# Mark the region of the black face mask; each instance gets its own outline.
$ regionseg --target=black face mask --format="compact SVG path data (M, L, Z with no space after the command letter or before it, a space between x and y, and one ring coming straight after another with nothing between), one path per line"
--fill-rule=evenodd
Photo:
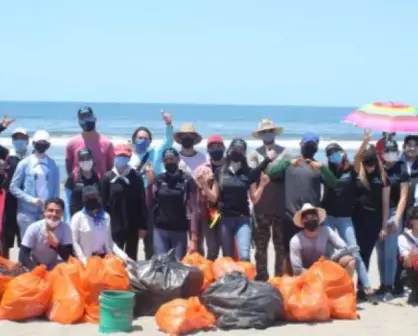
M232 162L239 163L243 161L244 159L244 155L241 153L236 151L232 151L229 155L230 158Z
M40 153L41 154L45 153L49 148L50 146L50 144L46 143L41 143L37 142L39 143L34 143L33 146L36 152Z
M184 137L182 138L181 139L181 144L183 148L188 149L192 148L194 144L195 139L192 137Z
M168 163L164 164L165 169L167 173L172 174L174 174L177 170L178 169L178 165L175 163Z
M79 123L83 131L88 132L94 131L96 122L94 121L84 121Z
M303 157L309 159L313 159L313 158L317 151L317 146L310 144L304 144L301 149L301 153Z
M92 198L84 201L84 206L88 211L92 211L100 209L101 205L99 200L100 199Z
M304 228L309 231L312 232L316 230L319 226L319 221L315 219L311 219L313 220L309 220L303 223Z

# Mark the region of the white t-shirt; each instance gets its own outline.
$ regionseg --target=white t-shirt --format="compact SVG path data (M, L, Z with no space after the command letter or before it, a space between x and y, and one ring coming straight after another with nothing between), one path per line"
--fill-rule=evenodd
M414 238L415 242L415 245L402 234L399 235L398 240L398 246L400 254L402 257L406 257L414 248L418 248L418 238L413 236L412 232L409 228L404 231L407 232L410 236Z
M201 152L197 151L195 155L193 156L184 156L180 154L180 160L179 168L184 171L192 175L198 166L207 162L207 158L206 155Z
M49 169L47 163L47 159L45 158L39 158L38 161L34 167L34 171L36 175L36 193L37 197L41 199L44 203L48 198L49 196L48 185L48 177Z

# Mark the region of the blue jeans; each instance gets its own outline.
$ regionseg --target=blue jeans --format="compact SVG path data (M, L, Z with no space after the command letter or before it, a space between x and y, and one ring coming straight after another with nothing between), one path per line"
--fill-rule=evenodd
M351 217L338 217L328 216L326 220L326 225L333 229L337 231L341 238L345 241L348 246L356 246L357 244L355 233ZM356 271L360 282L363 288L372 288L368 277L368 273L364 263L359 253L358 252L353 255L356 261Z
M402 223L399 223L399 226L397 232L392 233L387 236L383 241L379 240L377 244L378 268L380 277L380 281L381 285L386 286L393 286L394 284L397 267L397 251L398 247L397 243L398 237L402 229ZM395 214L395 210L391 210L390 218Z
M153 233L153 238L154 254L156 255L168 253L171 249L175 249L175 257L180 261L183 259L187 252L187 231L172 231L154 228Z
M221 243L223 255L225 257L234 257L234 241L236 240L237 244L238 254L239 260L246 261L250 261L250 253L252 234L252 230L249 217L242 216L240 217L230 217L222 218L219 224L217 224L221 226Z

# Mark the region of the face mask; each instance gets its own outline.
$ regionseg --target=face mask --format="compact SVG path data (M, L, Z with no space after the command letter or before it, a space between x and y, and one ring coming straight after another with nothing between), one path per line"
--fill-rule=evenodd
M130 159L130 158L123 156L116 156L114 159L114 164L117 169L125 168L127 166Z
M91 171L93 166L93 162L92 160L89 160L85 161L81 161L80 160L79 165L82 171L87 172Z
M319 226L319 221L315 219L311 219L303 223L304 228L309 231L312 232L316 230Z
M328 157L330 163L338 165L343 161L343 154L340 152L335 152Z
M93 198L92 198L84 201L84 206L86 210L91 211L92 211L100 209L101 205L99 199Z
M220 149L217 149L219 150L215 150L210 152L209 153L210 158L214 161L219 161L223 158L224 154L224 150Z
M265 133L261 134L261 138L265 144L270 144L274 142L276 134L273 132L267 132L269 133Z
M182 138L181 139L181 144L183 148L188 149L192 148L194 144L195 139L192 137L184 137Z
M383 157L385 162L394 162L398 161L399 157L398 153L396 152L387 152L389 153L384 153Z
M13 140L12 143L14 148L17 153L21 153L26 151L27 149L28 143L27 141L22 139L17 139L19 140Z
M239 163L241 163L244 159L244 155L242 153L235 151L231 151L233 152L230 152L229 156L232 162Z
M168 173L172 174L176 172L178 168L178 165L175 163L167 163L165 164L164 165L165 169Z
M301 151L303 157L309 159L313 159L313 158L317 151L317 146L310 144L306 144L302 146Z
M39 143L34 143L34 147L35 151L39 153L39 154L43 154L44 153L49 149L50 145L49 143L41 143L37 142Z
M83 130L83 131L88 132L94 131L96 122L93 120L81 120L80 119L79 124Z
M136 139L135 141L135 145L137 152L141 153L142 152L146 151L150 143L150 141L146 139Z
M46 223L50 228L54 229L59 225L60 221L61 220L58 220L46 219Z

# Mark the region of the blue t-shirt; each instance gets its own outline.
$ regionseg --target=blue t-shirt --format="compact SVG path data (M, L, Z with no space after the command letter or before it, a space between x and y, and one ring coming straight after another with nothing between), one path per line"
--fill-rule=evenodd
M49 270L53 269L56 264L60 262L60 258L56 251L49 246L46 233L46 225L45 220L40 220L30 225L26 231L22 240L22 245L30 249L31 249L31 256L35 262L46 265ZM62 221L53 232L57 239L60 245L68 245L72 244L72 235L70 226Z

